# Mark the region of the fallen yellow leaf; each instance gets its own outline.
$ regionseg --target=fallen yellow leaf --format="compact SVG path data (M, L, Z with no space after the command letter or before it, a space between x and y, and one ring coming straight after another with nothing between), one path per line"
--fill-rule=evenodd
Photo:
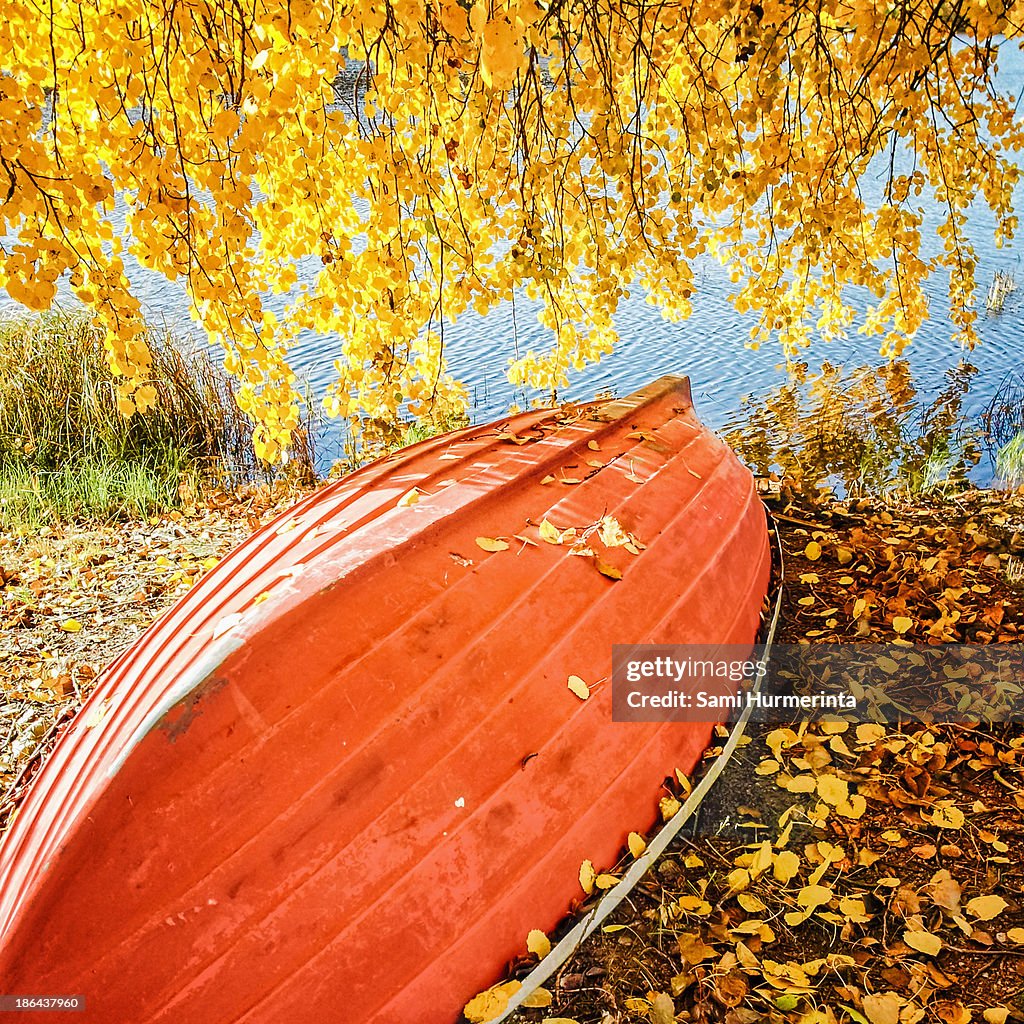
M541 959L550 952L551 946L550 942L544 932L538 929L534 929L529 932L527 939L527 950Z
M553 996L549 990L539 987L522 1001L521 1006L531 1008L544 1008L550 1006L553 1001Z
M681 809L681 803L673 797L665 796L659 802L659 809L664 821L668 821L672 817Z
M797 874L800 864L799 856L791 851L782 851L774 856L773 874L776 879L784 884L788 882Z
M583 679L575 675L569 675L567 685L569 690L581 700L587 700L590 695L590 689Z
M818 777L816 785L818 796L827 803L833 806L846 802L849 796L849 788L847 783L836 776L831 774Z
M896 993L889 990L889 992L865 995L862 1001L864 1013L871 1024L899 1024L901 1010L905 1004L905 1000Z
M937 808L933 813L930 819L931 823L941 828L958 829L962 828L965 822L965 814L955 806L950 805Z
M752 878L757 878L772 866L773 860L772 843L766 839L760 845L755 852L751 860L749 867L749 871Z
M811 793L816 791L817 787L817 780L811 774L802 774L785 780L785 788L788 792L795 793ZM782 781L781 777L778 781Z
M864 723L857 726L856 731L857 740L863 743L874 743L882 739L886 734L886 730L884 726L876 723Z
M826 886L818 885L808 885L801 889L797 896L797 901L801 906L812 908L825 904L832 899L834 894L832 889Z
M675 906L680 912L687 914L692 914L698 916L706 916L711 913L713 908L709 902L696 895L688 894L679 897L676 901Z
M872 916L867 913L866 905L862 897L846 897L840 900L839 911L846 918L855 923L864 923L871 920Z
M849 799L837 805L836 809L839 814L844 817L855 819L862 817L867 808L867 802L865 797L856 793L851 795Z
M631 855L635 858L641 857L646 848L646 843L642 836L635 832L630 832L627 841L628 847Z
M686 963L692 965L698 964L717 955L714 947L707 945L698 933L683 933L677 936L677 945L681 955Z
M987 895L973 898L966 905L966 911L979 920L988 921L1001 914L1009 905L1006 900L997 895Z
M940 951L943 944L940 937L926 931L908 931L903 932L903 941L907 945L921 953L931 956L937 955Z
M744 868L735 868L727 874L728 890L727 895L733 895L749 887L751 883L751 876L749 871Z
M817 541L813 540L806 545L804 552L805 557L810 561L816 561L820 558L822 551L821 546Z
M83 628L82 623L77 620L72 618L67 620L60 624L60 629L67 632L78 632Z
M646 999L633 997L625 1000L624 1007L631 1012L647 1015L651 1008L651 1003Z
M475 539L476 544L482 549L489 552L497 552L509 549L508 543L503 540L480 536Z

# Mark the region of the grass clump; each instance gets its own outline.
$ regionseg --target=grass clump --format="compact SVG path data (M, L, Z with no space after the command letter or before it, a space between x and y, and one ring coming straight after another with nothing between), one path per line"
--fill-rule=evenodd
M149 382L158 392L157 408L126 420L117 409L115 378L108 365L99 332L84 315L55 311L39 317L0 320L0 524L5 526L93 516L140 515L177 506L210 479L237 481L256 478L261 470L251 445L251 427L236 405L229 378L205 353L187 353L165 333L153 332L148 340L153 357Z
M1024 483L1024 432L1015 434L1006 444L1000 446L996 453L996 467L998 475L1008 486L1015 487Z

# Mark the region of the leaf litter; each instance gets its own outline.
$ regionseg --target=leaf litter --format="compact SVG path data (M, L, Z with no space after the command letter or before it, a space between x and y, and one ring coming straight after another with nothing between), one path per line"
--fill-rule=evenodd
M145 520L86 522L31 531L0 531L0 832L9 825L13 812L42 759L95 686L104 666L133 642L163 612L248 535L292 505L304 493L292 487L257 488L242 498L216 494L196 506ZM89 725L98 725L108 709L99 708Z

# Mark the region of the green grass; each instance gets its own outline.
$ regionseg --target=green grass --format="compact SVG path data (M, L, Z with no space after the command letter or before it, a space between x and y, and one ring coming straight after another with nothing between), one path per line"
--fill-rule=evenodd
M1018 486L1024 482L1024 433L1018 433L1005 444L1001 446L996 453L996 468L999 477L1009 486Z
M180 474L161 472L152 466L128 462L104 463L83 459L72 465L50 471L32 470L24 466L9 466L0 471L0 525L10 527L19 525L37 527L56 521L69 521L86 516L121 517L140 517L179 505Z
M232 485L264 478L266 472L252 451L251 426L236 405L229 377L204 353L188 353L166 333L153 332L148 340L153 357L149 382L158 390L157 408L126 420L116 408L116 379L107 364L99 333L84 316L56 311L40 317L0 321L0 524L6 526L80 518L151 514L178 506L203 480Z

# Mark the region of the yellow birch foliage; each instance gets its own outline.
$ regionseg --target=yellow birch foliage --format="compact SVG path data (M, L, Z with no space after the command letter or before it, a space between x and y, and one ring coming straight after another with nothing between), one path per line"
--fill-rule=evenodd
M572 0L288 0L129 0L6 0L0 28L0 282L12 298L35 310L48 307L61 274L103 324L126 415L153 403L140 307L125 275L124 252L168 278L184 278L200 324L224 346L263 455L272 459L296 423L299 407L287 353L300 330L337 337L337 382L326 402L332 413L390 418L404 402L416 414L460 395L445 369L442 327L471 306L483 313L519 291L541 300L552 346L522 355L509 369L512 380L557 389L570 371L609 352L617 340L611 319L626 289L639 283L670 320L688 316L696 290L694 260L711 252L732 268L737 309L757 312L751 345L776 336L788 351L852 327L879 335L883 353L898 354L927 313L923 284L933 272L946 276L959 339L974 343L975 255L963 233L967 206L978 196L995 212L997 241L1013 234L1014 155L1024 140L1013 96L1000 96L993 81L998 51L1021 39L1023 6L995 0L683 0L675 3ZM928 212L941 240L936 258L921 247ZM875 296L866 309L854 309L853 285ZM285 312L274 316L266 300L286 291ZM123 231L111 221L116 200L128 211Z

